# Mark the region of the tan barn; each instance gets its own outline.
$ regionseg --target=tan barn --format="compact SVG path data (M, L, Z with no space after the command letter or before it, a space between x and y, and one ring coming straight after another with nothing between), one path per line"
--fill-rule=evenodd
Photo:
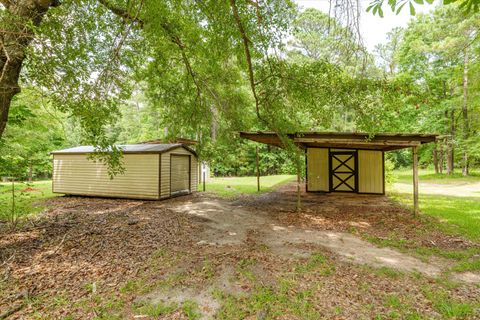
M182 144L145 144L123 145L118 146L123 150L123 166L125 170L123 174L118 174L111 180L108 174L106 165L100 162L96 162L88 159L89 154L94 153L94 148L90 146L84 146L61 150L52 152L53 156L53 177L52 186L53 192L75 195L143 199L163 199L179 195L188 194L197 190L197 156L193 150Z
M411 134L389 133L378 134L372 137L365 133L317 132L300 132L287 135L294 144L305 150L306 172L306 192L344 192L370 194L385 194L385 179L384 156L386 151L396 150L406 148L412 148L413 159L414 193L418 198L417 147L423 144L436 141L436 135L430 134ZM240 136L247 139L275 146L282 146L281 139L273 132L241 132ZM417 198L414 205L417 206Z

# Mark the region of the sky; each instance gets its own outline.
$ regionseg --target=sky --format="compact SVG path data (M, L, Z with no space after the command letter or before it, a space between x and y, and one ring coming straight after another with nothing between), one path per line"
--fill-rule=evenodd
M407 4L398 15L391 11L390 7L384 5L383 9L384 13L384 17L382 18L377 15L374 16L371 12L366 12L366 9L371 1L369 0L359 0L363 9L362 12L360 22L360 28L364 43L370 52L372 52L376 44L383 43L386 41L386 34L395 27L406 27L411 17ZM302 9L311 8L315 8L328 14L329 4L329 0L294 0ZM434 9L435 4L431 5L425 4L423 5L415 5L416 11L425 13ZM336 0L332 0L333 3Z

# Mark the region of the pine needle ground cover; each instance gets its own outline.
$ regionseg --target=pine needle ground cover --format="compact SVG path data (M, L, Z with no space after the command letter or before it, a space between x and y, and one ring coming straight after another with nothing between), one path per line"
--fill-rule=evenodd
M453 235L439 228L436 218L425 215L415 218L409 210L382 196L367 197L359 195L343 196L303 194L303 206L300 212L295 211L295 182L269 192L225 199L200 193L163 201L149 201L68 197L58 197L41 202L45 210L29 218L15 230L1 229L0 256L2 261L0 289L0 314L14 310L13 318L118 319L138 318L151 319L199 319L203 317L222 319L262 318L267 319L373 319L478 319L480 288L474 277L478 272L479 242L459 234ZM358 245L352 253L368 249L394 251L422 265L434 266L439 271L433 275L426 275L423 270L408 271L367 261L360 263L334 248L317 244L314 240L321 234L325 240L330 235L341 235L346 246L354 240ZM300 237L307 241L296 241Z

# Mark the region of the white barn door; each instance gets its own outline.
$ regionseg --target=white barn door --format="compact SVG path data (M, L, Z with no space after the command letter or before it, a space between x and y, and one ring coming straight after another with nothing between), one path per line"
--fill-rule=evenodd
M190 193L190 170L191 172L190 163L190 155L175 155L171 154L170 177L170 184L171 195L175 195L187 193Z

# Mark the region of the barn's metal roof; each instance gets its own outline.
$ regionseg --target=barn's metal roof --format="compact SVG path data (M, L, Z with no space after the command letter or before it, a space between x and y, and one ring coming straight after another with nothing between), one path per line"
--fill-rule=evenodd
M433 134L378 133L371 136L367 133L351 132L297 132L286 135L291 140L301 148L316 147L343 148L364 149L380 150L387 151L416 146L426 143L435 142L437 135ZM280 147L283 146L281 139L275 132L240 132L240 137L254 141Z
M139 144L121 145L117 145L118 148L122 150L123 153L161 153L180 147L186 148L186 149L195 154L195 152L182 144L178 143L173 143L171 144ZM80 146L61 150L53 151L52 154L80 154L93 153L99 150L93 146Z

